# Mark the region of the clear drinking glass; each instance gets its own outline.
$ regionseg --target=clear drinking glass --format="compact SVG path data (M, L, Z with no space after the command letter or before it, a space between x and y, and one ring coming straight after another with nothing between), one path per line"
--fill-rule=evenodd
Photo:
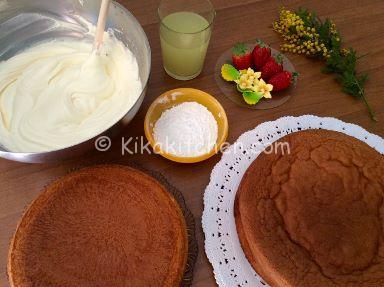
M163 59L164 70L172 77L179 80L189 80L194 78L200 74L202 70L212 30L212 25L216 14L212 4L209 0L162 0L158 9L158 13L160 20L160 37Z

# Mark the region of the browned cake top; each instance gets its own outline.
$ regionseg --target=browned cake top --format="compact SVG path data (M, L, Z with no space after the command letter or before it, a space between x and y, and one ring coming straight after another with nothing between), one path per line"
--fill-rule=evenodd
M61 178L46 188L44 192L33 202L24 215L11 244L8 269L11 285L17 287L76 287L107 287L179 286L185 269L188 244L184 218L178 205L161 184L151 177L135 169L119 166L101 166L84 169Z
M278 153L261 154L252 164L244 176L236 197L235 210L236 223L241 243L248 259L257 272L274 287L308 287L312 286L369 287L384 286L384 246L383 237L384 211L383 204L384 182L384 157L361 141L337 132L318 130L311 130L291 134L279 140L290 144L290 154L283 155L280 148L274 148Z

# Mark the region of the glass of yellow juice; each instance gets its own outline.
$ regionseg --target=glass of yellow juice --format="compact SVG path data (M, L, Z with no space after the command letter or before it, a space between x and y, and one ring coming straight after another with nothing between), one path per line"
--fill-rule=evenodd
M216 14L212 4L209 0L162 0L159 7L158 12L160 20L160 38L164 68L168 75L179 80L189 80L198 76L202 71L211 35L213 22Z

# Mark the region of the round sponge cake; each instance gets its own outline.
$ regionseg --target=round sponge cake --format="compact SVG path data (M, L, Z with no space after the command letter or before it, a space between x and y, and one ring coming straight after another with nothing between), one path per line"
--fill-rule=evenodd
M246 172L238 189L235 202L235 219L240 242L247 258L255 270L273 287L373 287L384 286L384 209L383 205L384 185L384 157L376 151L361 141L338 132L319 130L307 130L287 135L274 144L273 152L263 153L254 161Z
M87 168L70 174L49 185L39 197L29 206L18 227L11 244L8 262L8 274L12 287L27 287L31 286L52 287L76 286L81 287L106 287L179 286L184 274L188 250L188 244L185 220L177 202L158 181L142 172L132 168L114 165Z

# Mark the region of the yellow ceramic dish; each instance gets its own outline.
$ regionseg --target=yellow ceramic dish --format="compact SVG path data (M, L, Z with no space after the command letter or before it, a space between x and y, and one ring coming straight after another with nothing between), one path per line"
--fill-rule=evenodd
M219 152L221 147L225 142L228 135L228 120L224 109L218 101L211 95L200 90L189 88L180 88L165 92L155 100L149 108L145 117L144 128L147 139L155 152L170 160L181 163L196 163L207 159ZM212 114L216 120L218 125L218 136L215 148L212 149L209 153L196 157L181 157L162 151L156 143L153 134L153 129L155 124L165 110L166 110L185 102L196 102L206 107Z

